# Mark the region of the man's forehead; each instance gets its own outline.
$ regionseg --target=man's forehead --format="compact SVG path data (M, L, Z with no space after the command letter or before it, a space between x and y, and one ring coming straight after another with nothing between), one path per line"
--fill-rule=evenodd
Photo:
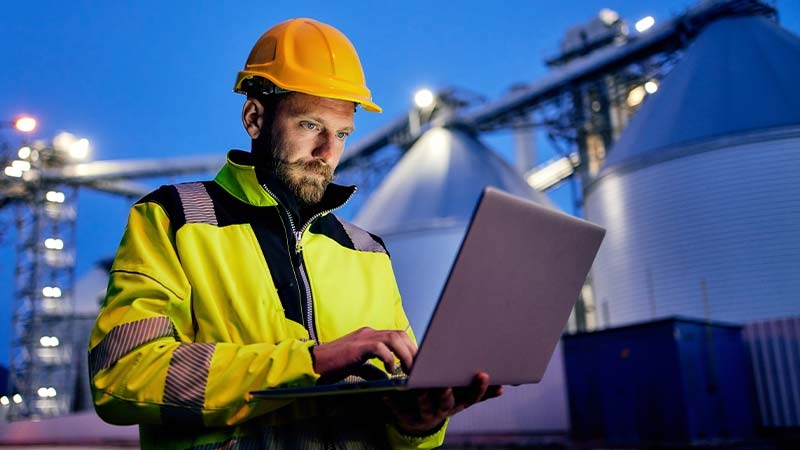
M351 101L321 97L311 95L297 92L289 93L287 98L283 104L293 113L299 114L308 113L317 113L327 111L337 114L344 114L353 117L355 109L355 104Z

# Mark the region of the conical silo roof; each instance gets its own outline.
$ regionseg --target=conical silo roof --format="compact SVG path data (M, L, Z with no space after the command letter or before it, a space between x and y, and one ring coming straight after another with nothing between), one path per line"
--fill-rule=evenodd
M354 220L359 225L378 234L387 235L395 232L443 226L462 225L469 220L482 189L488 185L549 205L549 200L542 194L530 187L511 166L476 138L461 130L437 127L423 134L391 171L385 180L370 197Z
M634 162L658 158L661 150L745 132L792 125L800 123L800 90L796 89L800 69L800 38L766 18L753 16L722 19L708 26L689 47L685 55L664 79L657 92L645 101L611 150L605 164L606 171Z

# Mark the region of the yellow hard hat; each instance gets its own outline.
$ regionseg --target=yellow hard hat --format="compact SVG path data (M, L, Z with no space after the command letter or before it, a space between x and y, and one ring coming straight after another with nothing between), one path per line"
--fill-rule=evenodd
M266 31L256 43L251 51L244 68L237 76L234 91L245 94L260 93L266 94L284 91L294 91L322 97L353 101L368 111L381 112L381 108L372 101L371 93L366 85L363 70L355 48L346 36L334 27L309 18L298 18L283 22Z

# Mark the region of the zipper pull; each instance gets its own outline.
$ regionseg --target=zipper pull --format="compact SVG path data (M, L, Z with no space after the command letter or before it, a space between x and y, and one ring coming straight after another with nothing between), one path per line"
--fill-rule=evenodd
M301 253L303 249L302 240L302 233L301 231L297 231L296 233L295 231L296 246L295 251L296 249L296 254L297 254Z

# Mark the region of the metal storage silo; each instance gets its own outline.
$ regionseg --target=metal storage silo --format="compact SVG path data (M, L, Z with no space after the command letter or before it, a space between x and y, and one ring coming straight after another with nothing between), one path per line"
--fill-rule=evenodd
M608 233L595 262L592 277L601 326L613 326L676 315L742 323L759 319L797 315L800 311L800 188L793 178L800 170L800 93L796 87L800 74L800 39L762 16L721 19L704 30L661 84L659 91L645 102L611 151L600 176L586 189L586 218L607 227Z
M542 194L532 189L513 168L473 136L462 130L436 127L422 135L371 196L353 221L383 238L390 252L405 308L418 338L422 338L430 316L443 286L473 210L483 188L488 184L549 206L549 200ZM565 381L561 351L559 346L541 383L506 389L505 396L471 408L455 417L449 429L455 433L565 431L568 427Z
M434 128L422 135L366 202L354 219L355 223L381 236L386 242L392 257L401 291L411 323L420 338L437 299L477 201L484 187L488 185L549 205L548 198L531 188L513 168L475 138L462 131L443 128ZM418 250L427 250L423 256Z

